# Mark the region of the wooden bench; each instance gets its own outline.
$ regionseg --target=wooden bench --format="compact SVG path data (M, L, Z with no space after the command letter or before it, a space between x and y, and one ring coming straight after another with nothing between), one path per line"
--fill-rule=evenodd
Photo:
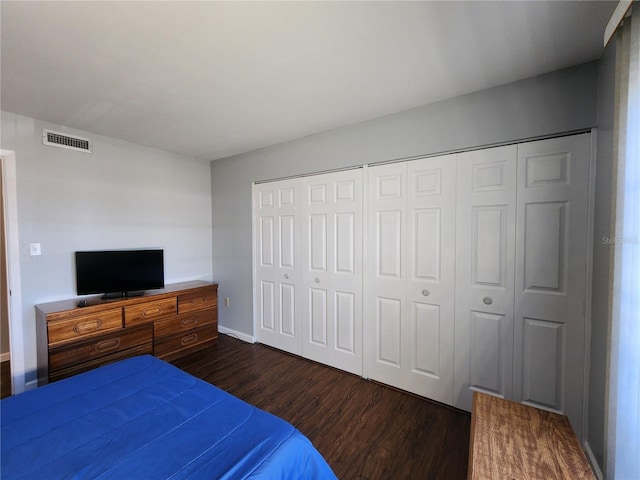
M575 480L584 479L595 480L594 474L566 416L550 412L474 391L472 413L468 476L469 480L534 479L568 479Z

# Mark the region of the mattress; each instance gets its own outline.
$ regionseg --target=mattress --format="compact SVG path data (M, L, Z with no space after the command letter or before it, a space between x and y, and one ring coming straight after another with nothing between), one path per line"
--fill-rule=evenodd
M336 479L331 469L309 440L290 424L174 367L152 356L139 356L116 363L2 400L1 405L1 448L0 470L2 479L132 479Z

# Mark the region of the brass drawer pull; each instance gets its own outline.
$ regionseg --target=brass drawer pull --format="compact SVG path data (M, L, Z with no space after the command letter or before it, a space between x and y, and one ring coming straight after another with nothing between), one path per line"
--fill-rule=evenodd
M192 325L196 325L198 323L198 319L195 317L189 317L181 320L181 326L184 327Z
M181 344L183 345L187 345L196 342L198 339L198 335L194 333L194 334L189 335L184 337L181 339Z
M143 317L154 316L162 313L162 308L157 306L155 306L144 311L142 314Z
M100 329L103 323L102 319L98 318L99 319L84 322L75 324L73 328L73 331L78 334L82 334Z
M102 352L110 350L117 349L120 345L121 341L119 337L114 339L106 340L98 343L95 347L95 351Z

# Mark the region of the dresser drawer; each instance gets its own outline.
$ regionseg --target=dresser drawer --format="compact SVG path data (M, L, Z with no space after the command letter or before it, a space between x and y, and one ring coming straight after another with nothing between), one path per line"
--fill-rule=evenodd
M176 358L185 351L194 351L216 343L218 335L217 329L215 325L210 325L200 328L191 330L183 334L156 340L154 344L154 355L165 360Z
M62 369L81 362L86 362L100 357L109 355L145 344L150 348L153 340L153 328L151 324L137 328L128 330L123 330L117 333L104 335L89 341L74 344L73 346L68 346L50 350L49 355L49 367L51 371Z
M51 371L49 375L49 382L53 382L65 378L106 365L121 360L135 356L148 354L153 355L153 346L152 341L129 349L122 350L81 363L72 365L67 368L59 370Z
M176 297L172 297L170 298L162 299L124 307L125 326L129 327L133 325L146 323L165 317L175 315L177 311Z
M178 296L178 313L183 313L217 307L217 291L212 289L203 292L183 295Z
M123 329L122 312L120 308L116 308L103 311L98 313L76 317L68 320L60 320L48 322L47 326L48 338L48 345L53 346L60 345L70 341L78 341L84 338L111 331Z
M212 309L196 311L189 313L183 314L173 318L165 319L154 322L154 338L164 337L187 332L188 331L206 325L217 323L217 310Z

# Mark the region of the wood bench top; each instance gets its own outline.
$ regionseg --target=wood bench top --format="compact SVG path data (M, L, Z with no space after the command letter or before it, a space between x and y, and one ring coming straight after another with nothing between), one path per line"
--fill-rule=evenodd
M474 391L471 425L471 435L468 478L475 480L487 480L570 479L575 480L584 479L595 480L595 476L566 416Z

